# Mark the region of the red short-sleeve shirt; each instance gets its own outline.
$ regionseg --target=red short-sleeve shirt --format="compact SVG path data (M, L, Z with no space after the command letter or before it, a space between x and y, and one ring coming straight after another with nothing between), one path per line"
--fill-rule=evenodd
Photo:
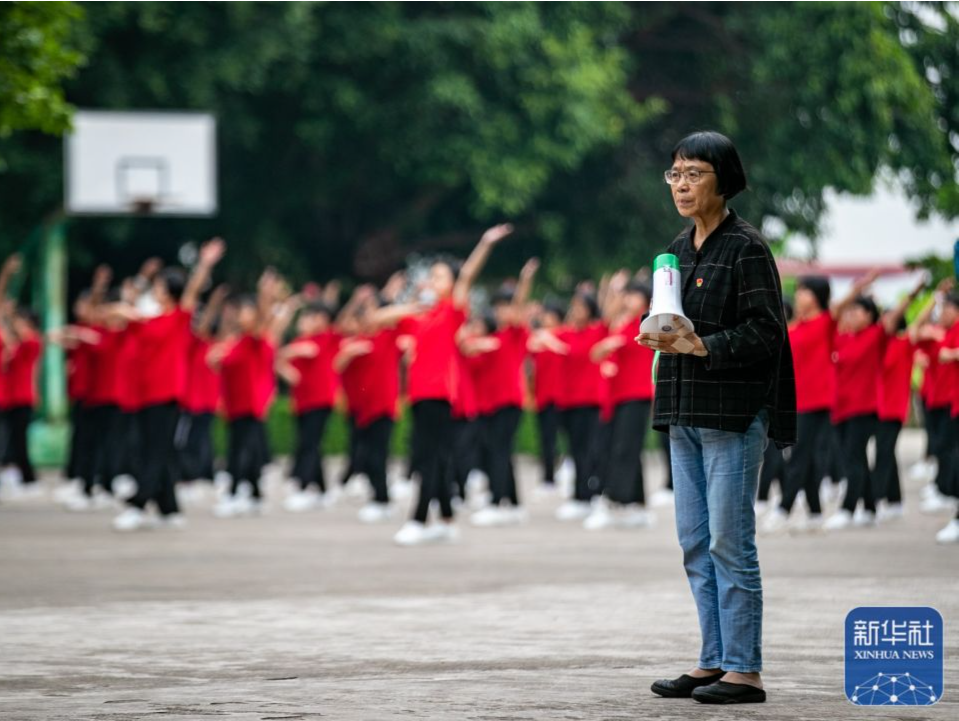
M560 408L571 408L593 406L599 406L602 401L602 379L599 365L591 359L590 352L595 344L602 340L608 331L602 322L595 322L582 329L564 328L556 336L569 346L569 353L563 357L559 403Z
M178 307L169 312L142 322L137 332L140 387L140 402L145 406L174 402L181 402L186 388L188 353L191 335L191 313Z
M291 388L291 397L294 410L298 414L322 408L329 408L333 406L338 386L338 380L332 363L338 351L342 337L334 331L327 331L319 334L297 338L295 343L311 343L317 348L317 355L310 357L298 357L291 360L291 364L300 374L300 382Z
M5 377L6 390L5 395L6 408L14 408L35 405L38 397L37 390L37 368L42 349L42 345L38 337L31 337L22 340L16 347L8 361Z
M407 371L407 393L411 404L423 400L445 400L453 404L458 387L456 353L456 333L465 319L464 311L456 307L451 299L444 299L427 312L417 317L406 319L400 326L400 333L412 335L415 340L412 360Z
M857 333L841 333L836 336L836 399L832 414L833 422L839 423L855 416L878 413L878 387L887 338L882 324L876 323Z
M797 321L789 327L789 340L794 360L797 403L797 412L804 413L827 410L831 409L836 398L836 368L833 357L836 328L835 320L829 312L822 312L812 319Z
M607 357L617 368L617 373L608 379L611 404L617 405L624 402L641 400L651 400L653 396L652 367L654 352L636 342L641 320L637 318L612 329L610 335L622 336L626 343Z
M222 360L220 369L223 407L226 418L231 421L242 417L257 416L263 403L262 361L264 352L262 346L264 341L252 335L243 335L234 341Z
M184 410L194 414L215 412L218 407L221 393L220 388L220 375L207 362L207 356L212 346L212 340L192 334L188 352L188 364L187 387L184 395L183 406Z
M905 423L908 417L913 361L916 347L907 335L892 337L888 341L883 359L879 385L878 416L880 420L898 421Z
M396 343L398 331L394 329L387 329L371 335L358 335L355 339L368 341L373 345L370 353L353 358L342 373L342 381L350 412L357 426L363 428L381 418L396 418L399 387L399 350Z

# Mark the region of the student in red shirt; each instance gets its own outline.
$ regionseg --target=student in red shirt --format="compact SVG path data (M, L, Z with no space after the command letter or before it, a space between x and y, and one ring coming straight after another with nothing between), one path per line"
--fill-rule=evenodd
M187 482L205 480L212 481L214 477L214 452L212 432L213 423L220 400L220 377L209 365L206 359L217 333L220 313L228 291L226 285L219 285L212 292L191 332L188 353L186 387L181 404L181 415L178 423L176 436L179 466L179 480Z
M261 475L268 458L269 449L267 444L264 420L272 397L276 339L282 336L297 307L298 297L283 297L283 281L271 271L266 271L259 281L257 295L239 295L227 300L224 313L235 325L236 332L213 345L207 355L207 362L220 374L223 412L228 423L227 471L231 478L231 489L214 507L213 512L219 519L259 513L262 509Z
M557 442L559 427L559 410L557 405L562 381L561 377L563 358L561 354L547 348L536 342L535 332L530 339L529 349L532 360L532 381L539 439L540 453L543 476L543 486L547 489L553 489L555 485L555 472L557 460ZM558 303L547 301L538 315L537 329L554 331L560 327L563 321L564 311Z
M828 447L833 429L831 417L836 399L836 366L834 360L838 320L875 278L876 273L870 273L855 282L846 297L830 305L831 290L829 280L822 276L807 276L799 280L794 297L795 321L789 325L789 338L793 353L796 378L797 406L797 441L783 470L781 503L766 515L759 529L764 533L773 533L785 528L799 491L804 492L809 512L806 527L811 530L822 526L820 494L822 468L817 466L817 457L821 457L823 448Z
M566 325L554 333L542 331L538 334L537 343L551 343L550 336L561 344L553 349L563 355L562 376L563 380L558 403L575 468L576 479L573 498L560 506L556 513L559 520L582 520L591 512L590 502L600 491L599 480L596 476L601 395L603 381L599 365L591 357L592 348L607 336L607 328L600 318L600 309L594 295L582 290L576 293L570 303Z
M632 280L621 289L613 287L609 290L606 313L608 317L614 318L608 336L593 346L590 355L593 362L606 364L608 371L609 400L612 406L612 416L608 443L603 454L607 459L603 497L615 506L611 510L608 503L598 503L583 523L586 530L598 530L617 526L633 528L647 526L653 521L646 509L642 454L645 439L647 435L653 394L652 371L654 352L636 342L641 321L649 309L651 290L643 283Z
M392 432L397 413L399 386L399 361L400 353L397 343L398 333L396 328L378 328L373 321L376 310L384 304L376 295L370 295L356 306L348 325L355 332L341 343L334 361L334 368L340 374L354 428L355 458L355 472L366 474L373 489L373 498L359 512L358 518L365 523L374 523L388 520L392 515L387 477L387 468Z
M839 428L847 470L847 490L840 509L823 524L826 530L841 530L853 524L866 526L875 524L876 490L867 455L868 440L875 434L878 422L879 385L883 360L890 335L894 335L898 320L906 310L904 305L881 317L875 301L859 294L842 312L835 342L836 354L836 398L832 413L833 421ZM856 510L861 501L863 505L863 511Z
M278 352L276 367L278 374L290 385L292 406L297 425L297 443L290 477L299 483L300 491L285 500L285 509L296 512L308 510L320 506L327 489L320 449L326 426L332 411L338 386L338 381L333 361L338 352L342 336L333 326L333 310L320 301L312 301L302 308L297 319L297 337Z
M943 497L959 498L959 293L951 292L944 296L939 322L947 332L938 350L939 371L937 375L937 384L947 387L950 399L949 420L943 429L936 484ZM940 543L959 543L959 515L953 520L937 533L936 540ZM923 502L923 510L929 512L942 510L948 507L948 502L941 498L932 497Z
M489 315L469 317L457 334L457 392L452 407L453 429L453 450L451 462L454 488L463 502L467 500L470 474L484 467L484 445L483 430L479 417L479 402L476 381L483 371L483 355L497 349L500 342L492 337L495 327L495 320Z
M128 323L122 316L108 312L105 306L100 306L93 311L96 322L92 329L98 338L88 345L87 354L89 366L89 387L85 398L86 420L90 427L93 447L93 462L83 475L84 493L87 500L93 498L95 485L99 485L106 494L113 495L113 479L120 474L120 466L125 445L124 423L119 406L121 382L126 379L120 366L121 350ZM107 305L119 302L119 293L115 292L106 296ZM83 501L71 505L72 510L84 510Z
M4 463L12 465L18 470L23 484L28 485L37 482L36 473L28 454L27 432L38 399L37 388L37 368L42 349L41 337L38 328L38 321L30 310L17 307L9 321L11 333L3 339L4 354L6 358L4 377L5 388L2 411L6 419L9 437Z
M496 526L523 522L526 516L520 505L512 457L516 434L521 419L524 396L524 365L529 337L525 322L525 307L539 263L538 259L532 259L523 266L516 288L503 287L492 298L493 329L489 337L496 342L490 351L481 356L482 372L476 387L478 408L483 426L487 457L487 468L491 497L490 506L474 513L470 521L476 526Z
M932 303L908 327L904 317L905 310L921 289L922 285L904 301L906 307L891 320L896 322L896 334L889 338L880 375L878 404L874 482L877 500L885 504L877 509L877 520L889 520L902 516L902 496L896 449L898 438L909 414L912 385L912 374L915 355L921 335L921 330L927 322Z
M67 396L70 403L70 442L64 476L71 484L57 490L56 498L59 502L70 503L82 497L83 476L92 463L94 438L86 414L85 401L89 391L91 376L91 363L88 345L99 341L99 334L92 330L92 294L90 290L84 290L73 303L74 324L50 331L47 335L48 341L64 348L66 353Z
M149 522L144 513L146 506L152 503L156 505L163 521L168 525L178 526L183 524L175 494L176 464L175 431L186 381L191 317L201 291L226 247L219 238L206 242L201 249L197 266L189 277L179 268L166 268L153 279L152 293L160 309L160 315L145 319L133 311L127 311L127 318L136 325L138 358L137 373L141 406L137 416L142 446L140 450L140 468L137 474L137 492L128 502L128 508L114 519L113 527L119 531L130 531L145 528Z
M437 262L432 265L423 301L432 306L424 313L419 306L393 306L379 310L374 321L382 327L403 319L399 332L413 338L412 357L407 372L407 394L412 407L418 442L423 453L420 490L413 517L393 538L398 545L418 545L426 542L455 540L457 532L452 528L453 514L449 477L452 407L457 390L456 333L464 321L471 287L495 245L513 231L510 225L499 225L487 230L467 260L458 272L453 262ZM432 500L439 501L443 523L429 529L425 528Z

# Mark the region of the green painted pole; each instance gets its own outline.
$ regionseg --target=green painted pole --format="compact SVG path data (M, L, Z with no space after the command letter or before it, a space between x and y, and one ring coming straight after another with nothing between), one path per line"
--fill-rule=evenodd
M64 350L60 346L45 342L40 371L40 418L30 428L30 450L35 463L42 466L53 466L64 464L69 433ZM43 333L62 327L66 320L66 279L67 275L66 220L59 212L43 226L38 251L37 271L34 275L34 296L40 303L41 326Z

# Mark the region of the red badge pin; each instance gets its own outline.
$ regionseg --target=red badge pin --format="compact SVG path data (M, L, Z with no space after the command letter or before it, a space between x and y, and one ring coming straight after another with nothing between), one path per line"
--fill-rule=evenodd
M704 280L703 282L703 278L697 278L696 280L696 284L697 288L702 287Z

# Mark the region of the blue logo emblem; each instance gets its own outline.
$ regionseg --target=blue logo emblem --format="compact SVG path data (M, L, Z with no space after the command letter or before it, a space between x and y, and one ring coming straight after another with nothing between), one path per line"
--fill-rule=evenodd
M891 705L925 706L934 704L940 700L943 690L943 622L939 612L930 607L858 607L847 614L845 625L845 694L853 704L870 706Z

